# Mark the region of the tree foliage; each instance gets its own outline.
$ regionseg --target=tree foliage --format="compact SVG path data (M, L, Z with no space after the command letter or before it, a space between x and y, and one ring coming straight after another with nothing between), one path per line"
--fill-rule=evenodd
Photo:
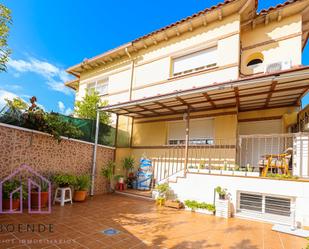
M8 46L7 42L10 28L10 24L12 23L11 12L12 11L2 4L0 4L0 72L2 71L6 71L6 63L8 62L11 51Z
M13 98L13 100L5 99L7 107L15 111L16 110L20 110L24 111L28 108L28 104L22 99L18 97L14 97L16 98Z
M36 97L33 96L30 100L31 104L29 105L19 98L15 98L11 100L6 99L8 109L7 109L5 113L0 116L0 122L16 125L17 124L23 127L40 131L45 132L50 134L59 141L61 140L61 136L72 138L78 138L83 135L82 131L71 122L66 121L61 118L57 113L48 113L43 110L36 105Z
M107 101L101 101L100 97L97 92L91 91L92 92L87 92L83 99L79 101L76 101L75 106L75 114L80 118L92 119L96 119L97 112L97 108L100 107L105 106L107 105ZM105 112L100 112L100 122L105 124L109 124L110 122L110 114L109 114Z

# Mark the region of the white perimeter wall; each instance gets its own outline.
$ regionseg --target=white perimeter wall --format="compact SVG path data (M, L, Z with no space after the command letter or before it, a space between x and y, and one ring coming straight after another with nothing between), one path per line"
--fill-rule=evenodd
M233 205L233 209L237 210L237 192L240 191L260 193L291 197L295 197L296 207L296 221L301 223L304 226L309 226L309 182L291 181L276 180L252 178L224 176L211 175L187 173L187 178L178 178L176 183L170 183L170 186L176 194L178 199L182 201L189 199L192 200L203 201L209 203L213 203L214 197L214 188L220 186L228 189L228 191L231 196L231 201Z

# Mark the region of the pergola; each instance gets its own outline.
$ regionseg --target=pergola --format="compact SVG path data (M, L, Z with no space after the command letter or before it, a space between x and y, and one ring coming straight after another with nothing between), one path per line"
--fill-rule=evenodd
M305 95L309 88L309 67L301 67L270 74L263 74L231 81L213 84L165 94L158 94L154 96L106 106L98 110L132 117L135 119L140 119L177 114L182 114L190 109L190 112L207 111L234 107L241 111L259 110L264 109L300 105L301 98Z
M185 169L187 165L189 141L189 128L190 114L202 111L210 111L231 108L235 108L238 112L293 106L300 106L302 97L309 91L309 67L299 67L293 69L265 74L250 76L231 81L218 83L200 87L194 87L190 89L164 94L159 94L152 96L106 106L98 109L97 116L96 143L97 145L99 117L101 111L113 113L117 115L116 124L115 141L117 141L118 131L118 120L120 115L131 117L135 120L167 116L176 114L182 115L186 122L185 151ZM94 159L96 154L96 148L94 151ZM93 168L95 171L95 164Z

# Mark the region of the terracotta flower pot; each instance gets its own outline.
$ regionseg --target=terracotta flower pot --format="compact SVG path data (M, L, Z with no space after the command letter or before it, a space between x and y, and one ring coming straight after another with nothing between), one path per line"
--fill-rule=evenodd
M81 202L85 201L87 195L87 191L75 191L74 194L73 200L77 202Z
M12 209L15 210L19 210L20 206L20 200L18 199L13 199L12 202ZM3 199L2 206L3 206L3 210L9 210L10 208L10 200L8 199Z
M39 197L38 192L31 192L31 208L33 208L37 209L39 204ZM49 197L48 192L42 192L40 193L41 203L41 208L43 208L47 207L48 203L48 199Z

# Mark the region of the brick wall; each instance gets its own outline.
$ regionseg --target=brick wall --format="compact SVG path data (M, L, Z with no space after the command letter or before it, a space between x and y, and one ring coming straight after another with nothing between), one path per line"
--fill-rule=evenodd
M93 150L94 144L77 140L64 138L60 143L47 134L31 130L0 123L0 179L2 179L13 171L22 164L26 164L38 172L43 173L44 171L53 172L57 172L61 171L66 173L77 174L91 173ZM107 161L113 159L114 149L109 147L99 145L97 152L97 162L95 186L95 194L102 194L107 192L107 184L105 179L100 174L101 169Z

